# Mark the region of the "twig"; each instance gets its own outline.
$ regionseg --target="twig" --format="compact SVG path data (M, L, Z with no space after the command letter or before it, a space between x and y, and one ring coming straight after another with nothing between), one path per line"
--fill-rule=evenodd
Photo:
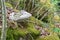
M49 13L47 13L51 10L49 9L48 8L48 12L47 12L42 16L40 20L41 20L46 17Z
M15 9L16 9L20 2L20 0L19 0L17 4L16 5Z

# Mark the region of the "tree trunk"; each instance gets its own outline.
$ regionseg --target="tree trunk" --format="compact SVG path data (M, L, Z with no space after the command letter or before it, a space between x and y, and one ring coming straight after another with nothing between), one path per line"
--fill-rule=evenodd
M6 16L6 9L5 4L5 0L1 0L2 10L2 31L1 40L6 40L6 29L7 25Z

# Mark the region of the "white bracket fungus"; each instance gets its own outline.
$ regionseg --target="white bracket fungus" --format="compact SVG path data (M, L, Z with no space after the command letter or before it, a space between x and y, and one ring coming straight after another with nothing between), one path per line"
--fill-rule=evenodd
M20 20L18 21L22 20L27 19L32 16L32 15L24 10L19 11L21 12L16 13L14 12L10 13L9 19L15 21L17 21Z

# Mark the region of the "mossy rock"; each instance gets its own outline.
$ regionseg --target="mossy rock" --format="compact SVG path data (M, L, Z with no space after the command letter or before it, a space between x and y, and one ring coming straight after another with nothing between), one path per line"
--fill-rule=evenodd
M33 17L30 17L30 19L29 20L32 21L32 22L28 22L23 25L26 25L26 28L20 28L20 27L18 27L14 29L13 28L7 28L8 30L7 30L7 40L18 40L19 39L19 37L23 37L24 38L29 32L34 39L35 39L40 35L40 31L38 31L37 29L35 29L35 25L40 25L41 26L41 25L46 25L41 21ZM36 24L32 23L32 22L36 22ZM25 27L25 26L24 27Z
M56 35L58 34L52 33L49 35L44 37L40 37L35 40L60 40L58 36Z

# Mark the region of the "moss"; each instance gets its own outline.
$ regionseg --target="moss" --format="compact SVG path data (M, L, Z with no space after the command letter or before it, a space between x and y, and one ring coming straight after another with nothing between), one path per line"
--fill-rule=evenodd
M31 23L27 23L27 27L29 27L33 28L35 24Z
M28 27L28 31L35 39L38 35L39 37L40 32L41 31L39 31L34 28L32 28Z
M32 18L31 16L29 20L32 21L33 24L34 21L35 25L39 25L41 27L46 27L50 25L46 23L45 23L40 20L39 20L32 16Z
M10 40L14 40L13 34L13 30L9 29L7 31L7 38L5 39Z
M60 28L55 27L54 29L53 27L53 31L57 33L60 33Z
M21 29L17 28L19 29L14 29L8 28L7 33L7 40L16 40L20 38L21 37L25 37L28 32L24 29Z
M33 34L37 35L41 32L39 31L34 28L32 28L28 27L28 31Z
M23 37L27 35L26 34L28 33L26 30L22 29L18 30L17 29L18 34Z
M13 7L10 3L6 2L5 5L10 8L14 8Z
M60 40L58 36L54 33L52 33L49 35L44 37L40 37L35 40Z

